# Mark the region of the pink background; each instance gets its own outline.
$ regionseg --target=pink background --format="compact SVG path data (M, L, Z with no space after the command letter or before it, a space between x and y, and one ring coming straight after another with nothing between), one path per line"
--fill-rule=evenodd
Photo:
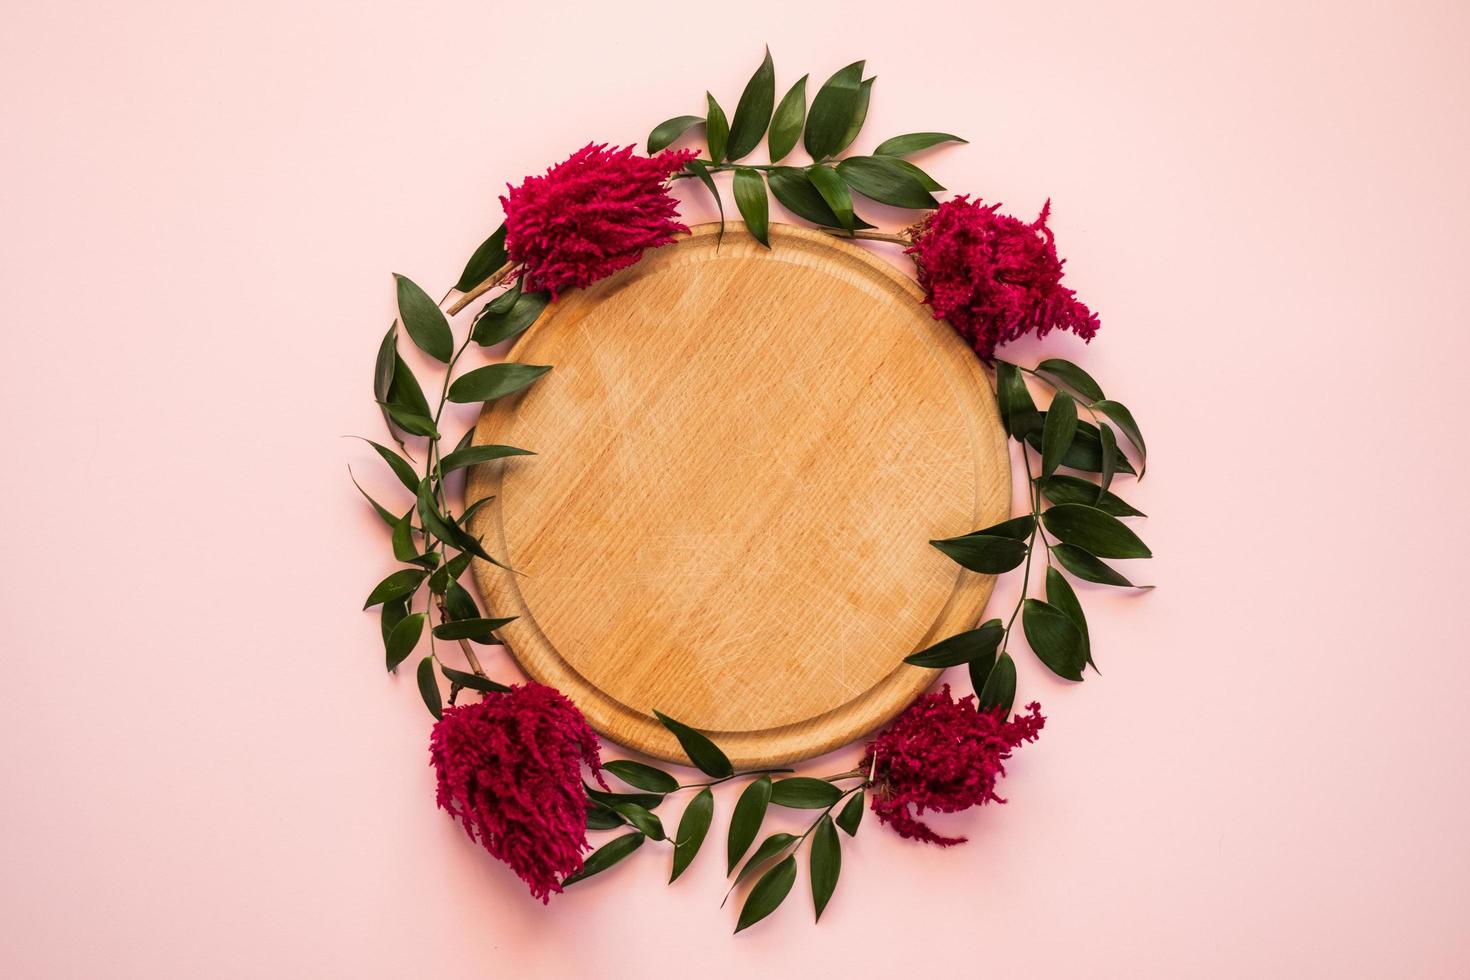
M1464 709L1470 662L1461 626L1467 456L1460 401L1468 368L1470 8L1458 3L1045 4L639 5L144 2L106 5L12 0L0 40L0 279L4 285L4 672L0 679L0 973L9 976L869 976L954 969L1000 977L1464 976L1470 973L1470 797ZM377 432L369 375L398 270L439 291L498 218L496 193L590 139L637 141L662 117L699 110L707 86L730 108L767 40L782 86L864 56L879 79L862 148L895 133L939 127L974 141L925 158L938 179L1031 216L1050 194L1072 282L1105 322L1091 350L1063 337L1011 353L1076 355L1139 414L1154 452L1149 478L1129 495L1149 513L1151 596L1086 595L1103 674L1074 689L1020 657L1022 695L1042 699L1052 720L1006 781L1011 805L951 821L974 839L949 852L910 844L867 822L822 924L813 929L804 873L785 909L735 940L715 840L675 887L651 853L543 908L433 807L425 744L429 721L407 676L384 680L376 618L356 610L388 562L385 536L347 481L348 462L384 497L393 485L366 448L338 435Z

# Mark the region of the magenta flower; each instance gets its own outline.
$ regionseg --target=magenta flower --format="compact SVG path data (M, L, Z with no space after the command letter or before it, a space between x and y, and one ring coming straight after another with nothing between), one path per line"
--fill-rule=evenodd
M430 759L438 775L438 806L460 819L468 835L525 881L533 896L548 902L550 893L562 891L561 880L582 869L586 840L586 795L583 783L584 764L602 784L598 739L574 704L550 687L530 682L486 697L482 702L447 708L431 733Z
M582 288L638 261L644 250L668 244L687 227L677 222L677 203L669 193L667 179L696 154L693 150L666 151L651 159L633 154L632 147L614 149L591 143L541 176L530 176L500 199L505 214L507 251L510 261L524 270L528 289L549 290L553 297L567 288Z
M1035 740L1044 724L1037 702L1027 706L1028 713L1006 722L999 711L975 711L973 694L955 702L947 684L939 691L921 695L886 729L868 743L861 767L865 773L874 768L871 808L880 820L904 837L948 847L968 839L944 837L916 818L927 810L951 813L992 802L1005 803L995 792L997 780L1005 774L1004 763L1017 745Z
M997 347L1032 331L1039 337L1054 329L1069 330L1089 342L1099 327L1098 317L1076 298L1074 291L1061 285L1064 264L1057 254L1053 234L1046 224L1050 206L1049 200L1036 221L1029 224L998 212L999 205L985 206L962 195L941 205L915 228L913 242L906 251L914 256L918 279L937 318L947 319L987 363L993 359Z

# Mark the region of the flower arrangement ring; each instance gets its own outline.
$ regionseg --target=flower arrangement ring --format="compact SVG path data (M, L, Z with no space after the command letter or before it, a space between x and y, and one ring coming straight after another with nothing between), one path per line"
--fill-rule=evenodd
M470 470L465 499L493 498L469 526L516 574L481 560L472 566L480 593L498 616L516 616L498 633L528 675L571 696L597 731L621 744L669 762L682 759L678 743L650 712L655 706L712 734L738 766L781 766L840 747L889 720L933 682L935 673L905 665L901 658L978 622L994 580L955 565L927 543L1009 518L1011 477L1005 436L981 365L952 329L928 315L913 279L858 246L809 229L772 224L768 250L739 225L706 225L592 286L564 296L518 339L508 359L557 366L522 395L488 404L474 442L536 447L537 456L510 458Z
M1028 368L997 356L1007 342L1060 330L1091 342L1101 320L1065 283L1048 200L1027 220L969 193L951 197L914 159L961 138L942 132L907 132L855 153L874 88L861 60L835 71L808 100L806 75L780 90L768 51L729 115L710 92L700 113L674 116L651 131L645 153L593 143L500 197L504 216L439 302L407 276L395 276L397 316L379 343L371 390L392 445L366 440L400 489L356 486L385 526L394 568L368 592L390 674L416 655L415 684L435 723L429 742L439 806L543 901L652 847L666 849L674 881L699 857L712 825L717 786L739 785L723 851L743 931L783 904L805 859L816 918L823 915L865 811L902 838L945 848L965 841L925 818L1005 802L998 789L1014 750L1037 739L1045 722L1035 701L1016 712L1019 652L1028 647L1042 669L1073 684L1098 667L1082 599L1098 589L1142 590L1115 562L1151 558L1123 485L1145 474L1147 446L1133 412L1074 361L1051 356ZM803 774L786 767L884 726L839 774ZM708 191L722 216L719 225L685 228L673 190L682 180ZM476 650L508 639L531 680L510 684L491 676ZM692 781L640 759L606 760L595 729L652 757L698 770ZM1019 570L1020 596L1011 608L980 622L994 576ZM903 227L885 232L861 217L869 201L914 213ZM859 239L901 248L913 278L857 249ZM483 406L480 419L452 442L450 404ZM973 694L925 689L947 668L963 668ZM491 354L513 340L512 359L466 366L472 345ZM448 318L483 302L459 339ZM772 199L808 228L772 223ZM427 390L420 378L424 362L444 367ZM665 825L669 800L683 800L676 827ZM726 226L726 193L744 224ZM481 597L463 584L473 563ZM763 142L770 162L749 162Z

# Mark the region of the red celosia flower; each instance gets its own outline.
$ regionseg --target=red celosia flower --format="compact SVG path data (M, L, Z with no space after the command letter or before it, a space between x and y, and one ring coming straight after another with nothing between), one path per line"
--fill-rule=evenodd
M666 151L652 158L634 155L631 146L621 150L591 143L541 176L531 176L500 199L505 215L507 252L511 262L523 268L529 289L546 289L554 296L570 287L582 288L637 261L645 249L666 245L687 228L677 222L677 203L668 192L667 179L697 153L692 150Z
M994 793L998 778L1005 774L1004 762L1021 742L1034 741L1044 724L1037 702L1027 706L1030 715L1019 715L1007 722L998 711L975 711L973 694L955 702L947 684L940 691L922 695L868 745L861 769L874 772L871 806L878 818L904 837L946 846L965 842L966 838L943 837L915 818L926 810L949 813L990 802L1006 802Z
M937 318L947 319L987 362L993 359L996 347L1033 331L1040 337L1053 329L1068 329L1089 342L1099 328L1099 318L1075 297L1074 291L1061 285L1063 261L1058 258L1051 230L1046 226L1050 205L1048 200L1036 222L1029 224L997 212L999 205L985 206L962 195L943 204L915 228L913 243L906 251L914 255L920 283Z
M503 693L490 694L482 702L447 708L431 733L431 759L438 776L438 805L461 820L467 833L527 883L533 896L548 902L550 892L561 892L561 880L583 868L582 852L586 850L586 800L581 767L586 764L602 784L598 739L574 704L552 688L528 682Z

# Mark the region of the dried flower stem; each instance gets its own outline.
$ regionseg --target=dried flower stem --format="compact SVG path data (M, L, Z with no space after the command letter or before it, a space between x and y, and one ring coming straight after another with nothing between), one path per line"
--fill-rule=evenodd
M490 276L457 299L446 311L451 316L459 313L480 296L504 282L509 276L515 266L508 262Z

